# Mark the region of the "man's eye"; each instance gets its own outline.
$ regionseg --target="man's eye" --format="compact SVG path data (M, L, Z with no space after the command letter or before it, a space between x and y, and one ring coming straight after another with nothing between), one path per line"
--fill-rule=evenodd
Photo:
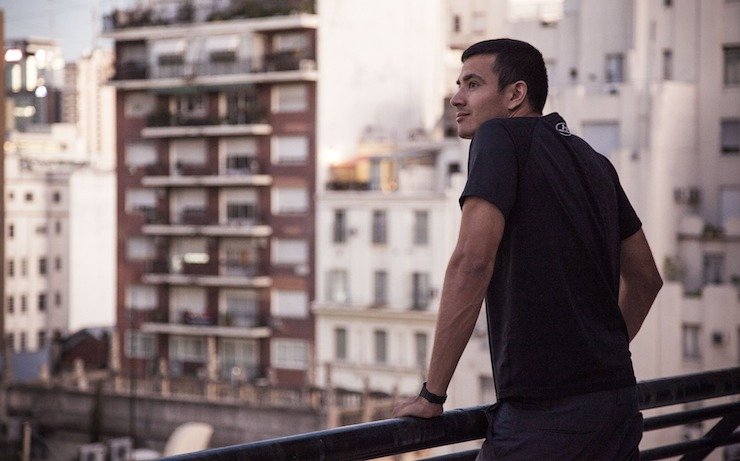
M468 84L468 88L473 88L478 86L478 82L472 81L471 80Z

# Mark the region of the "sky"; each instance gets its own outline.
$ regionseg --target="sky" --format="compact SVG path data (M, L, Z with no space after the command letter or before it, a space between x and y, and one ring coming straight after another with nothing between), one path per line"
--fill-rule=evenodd
M101 46L111 46L106 40L98 39L97 35L101 29L100 18L102 14L108 14L114 7L124 5L125 1L119 0L0 0L0 6L5 12L5 39L25 38L35 36L56 39L64 54L65 60L69 62L74 61L86 51L96 45Z
M97 37L101 29L101 16L109 13L116 7L123 8L132 4L133 0L0 0L0 8L5 11L5 39L25 38L35 36L55 39L61 47L67 62L75 61L86 51L96 46L103 47L111 47L110 41ZM514 4L536 3L543 0L508 0ZM557 2L562 0L548 0L552 2Z

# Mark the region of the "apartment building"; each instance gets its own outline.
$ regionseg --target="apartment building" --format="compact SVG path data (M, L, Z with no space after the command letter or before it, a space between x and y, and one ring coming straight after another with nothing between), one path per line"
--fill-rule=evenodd
M316 320L318 383L356 391L367 389L388 394L415 394L424 380L431 352L437 308L447 261L454 245L460 212L453 186L460 186L461 149L457 141L413 143L405 148L385 149L344 162L331 168L330 179L317 201L319 234L317 256L317 300L313 307Z
M6 184L5 191L6 226L5 233L5 319L6 339L13 352L29 352L46 349L54 338L60 338L68 332L69 306L69 237L69 179L75 164L43 158L43 154L58 153L68 145L72 147L75 134L72 126L57 125L51 133L29 133L11 132L6 146L5 157Z
M104 35L115 42L115 74L110 83L116 88L118 211L117 318L124 368L150 374L163 363L171 376L196 376L214 379L237 379L288 386L308 385L313 351L313 321L309 308L314 282L314 207L316 143L317 21L312 1L259 2L219 1L164 1L141 2L131 9L114 11L106 19Z

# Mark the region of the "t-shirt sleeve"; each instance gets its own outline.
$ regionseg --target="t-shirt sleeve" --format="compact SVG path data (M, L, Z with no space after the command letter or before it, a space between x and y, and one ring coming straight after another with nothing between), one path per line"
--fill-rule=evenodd
M498 120L493 119L483 123L477 130L471 143L468 164L468 176L466 184L459 200L461 208L467 197L474 196L481 198L495 205L506 218L514 205L516 194L517 176L518 172L515 145L510 135Z

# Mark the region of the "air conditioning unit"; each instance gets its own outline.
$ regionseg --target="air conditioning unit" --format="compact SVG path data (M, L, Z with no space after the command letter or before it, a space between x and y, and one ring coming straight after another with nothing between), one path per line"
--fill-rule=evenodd
M80 446L78 450L78 461L105 461L106 455L107 450L105 445L101 443L93 443Z
M112 461L129 461L132 457L133 443L130 437L111 438L108 442L109 452L110 453L109 460Z

